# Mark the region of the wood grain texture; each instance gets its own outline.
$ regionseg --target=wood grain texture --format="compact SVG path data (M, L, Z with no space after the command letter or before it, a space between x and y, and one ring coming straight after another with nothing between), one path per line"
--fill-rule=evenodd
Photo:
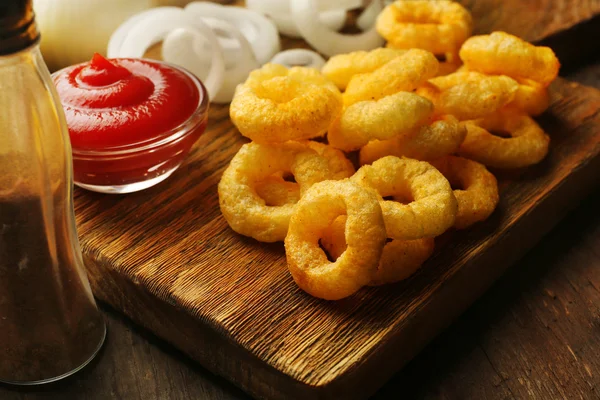
M535 243L598 178L600 142L600 91L559 80L553 87L554 105L542 123L554 141L547 159L504 189L498 211L486 222L466 231L449 235L425 267L412 278L397 285L363 290L350 299L333 303L313 299L297 288L286 270L282 244L264 245L232 233L219 213L216 187L222 170L243 140L229 125L226 108L215 109L211 116L212 129L199 141L187 163L168 181L147 191L127 196L109 196L76 191L76 210L82 245L96 295L185 351L211 369L234 380L239 385L257 396L272 398L301 398L305 396L360 398L370 394L418 351L431 337L479 296L505 269Z
M596 211L600 200L600 185L596 184L595 194L590 197L562 222L533 250L505 274L479 301L457 320L455 324L436 339L383 388L379 391L374 400L391 399L401 393L409 399L541 399L598 399L600 387L600 285L600 214Z
M474 34L486 33L495 30L503 30L532 42L536 42L565 31L582 22L594 18L600 14L600 0L542 0L532 1L510 0L457 0L471 10L475 25Z
M372 399L385 400L402 398L432 400L502 400L522 398L544 400L562 397L550 395L561 390L567 393L567 398L597 399L600 388L600 368L597 355L600 348L600 291L585 289L600 278L600 213L596 212L600 199L600 190L596 190L531 251L513 267L464 314L386 384ZM191 399L214 400L249 400L248 396L224 380L210 373L181 353L108 307L102 307L107 318L108 332L107 344L94 362L79 373L63 381L49 385L24 388L0 385L0 398L4 400L172 400ZM555 312L552 319L545 318L553 305L567 303L566 312ZM507 354L511 356L489 357L495 354ZM567 276L574 285L564 283ZM548 288L552 289L552 299L548 295Z
M595 290L585 289L600 278L600 214L596 211L600 200L600 191L597 190L508 272L473 306L385 385L373 398L379 400L396 398L459 400L476 398L490 400L525 398L545 400L562 396L550 396L560 389L568 393L567 398L596 399L600 381L600 368L598 364L600 299ZM114 310L103 307L109 326L107 344L96 360L82 372L55 384L25 388L0 385L0 398L4 400L20 400L57 399L64 400L147 399L174 400L185 399L228 400L249 398L225 381L211 374L172 347L117 314ZM567 77L600 89L600 64L584 67ZM546 318L548 307L557 304L569 303L568 313L556 312L551 320ZM518 342L518 356L489 358L490 354L514 354ZM551 303L547 294L549 286L553 294ZM574 285L564 285L566 275ZM578 358L563 356L570 354L570 347Z

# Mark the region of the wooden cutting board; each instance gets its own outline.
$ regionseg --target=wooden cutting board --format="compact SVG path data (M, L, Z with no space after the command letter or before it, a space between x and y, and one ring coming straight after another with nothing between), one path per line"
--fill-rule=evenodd
M330 398L358 399L370 395L488 287L498 276L541 238L572 207L600 180L600 91L558 79L552 86L553 105L539 121L552 137L550 154L540 165L501 177L501 204L490 219L466 231L447 233L436 242L436 252L418 273L404 282L379 288L367 288L344 301L328 302L312 298L297 288L286 269L283 244L262 244L231 232L218 209L217 185L222 172L244 140L230 124L227 107L212 107L208 131L200 139L184 165L164 183L143 192L126 195L103 195L78 189L75 193L76 215L84 257L95 295L190 355L211 370L227 378L257 397L273 399ZM484 4L495 5L495 0L468 2L480 17L478 30L501 28L506 19L484 18ZM499 8L520 7L518 1L497 2ZM526 39L546 39L548 32L538 36L522 31ZM583 2L591 9L600 10L599 2ZM489 7L491 16L499 11ZM569 26L581 19L570 19Z

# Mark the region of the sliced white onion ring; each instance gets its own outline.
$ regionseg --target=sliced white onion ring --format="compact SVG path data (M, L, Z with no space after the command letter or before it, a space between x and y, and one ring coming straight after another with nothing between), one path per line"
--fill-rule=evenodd
M303 49L289 49L276 54L270 62L276 64L280 64L290 68L295 66L299 66L320 69L322 68L326 61L321 55L311 50Z
M219 40L224 37L228 37L238 42L237 62L226 64L225 77L222 86L218 92L211 100L216 103L227 103L231 101L237 85L244 82L251 71L259 67L251 47L243 34L232 25L224 21L206 17L204 20L213 30L219 36ZM179 28L169 33L163 42L163 58L167 61L184 67L202 79L206 75L210 65L210 59L204 56L202 38L197 37L194 32L185 28ZM197 57L190 57L191 49L200 55L200 63Z
M280 51L280 44L279 37L276 26L268 19L260 13L240 7L224 6L214 3L198 1L190 3L185 7L185 11L197 17L204 18L208 17L222 20L231 24L241 31L253 49L256 59L261 65L269 61L276 53Z
M293 18L299 30L306 41L322 54L329 56L361 50L371 50L383 45L384 39L377 33L374 25L368 30L360 34L355 35L341 34L330 30L319 21L316 0L291 0L290 5ZM381 0L374 0L375 6L378 14L382 10L383 6Z
M226 70L228 70L240 63L249 63L256 68L260 66L257 61L252 47L244 34L234 25L221 19L207 17L203 17L202 21L206 23L214 32L224 53Z
M381 11L381 0L373 0L363 11L357 19L356 22L356 26L362 31L366 31L375 24L377 17Z
M280 33L287 36L297 38L302 37L291 15L289 0L246 0L246 6L247 8L260 13L272 19ZM338 31L345 25L347 10L353 8L360 7L361 0L335 0L333 1L319 1L319 18L322 23L334 31Z
M133 26L147 17L155 15L159 15L165 12L169 12L172 10L181 10L177 7L159 7L151 9L139 13L132 16L123 22L111 35L107 48L107 57L111 58L115 58L119 57L122 45L124 40Z
M322 0L317 2L316 9L320 12L337 10L341 9L348 10L360 8L364 6L366 0L332 0L324 1Z
M210 69L203 83L211 99L217 94L223 83L225 68L223 54L217 39L210 27L200 20L189 15L181 8L169 8L159 13L146 16L135 23L126 34L117 53L116 57L143 57L144 53L153 45L161 41L172 31L179 28L186 28L205 38L210 43ZM202 63L202 58L198 55L202 52L193 51L198 63Z

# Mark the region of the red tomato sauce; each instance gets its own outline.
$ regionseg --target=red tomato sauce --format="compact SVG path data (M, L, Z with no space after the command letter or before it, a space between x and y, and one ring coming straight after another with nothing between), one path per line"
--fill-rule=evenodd
M190 134L183 135L178 139L149 151L142 150L136 155L136 149L161 142L171 135L197 111L202 96L195 81L181 70L164 63L141 59L107 59L96 53L90 62L76 65L63 69L52 76L65 112L73 152L75 181L96 185L112 185L125 184L141 179L148 179L174 165L178 165L206 126L206 119ZM114 156L128 150L134 151L126 156Z

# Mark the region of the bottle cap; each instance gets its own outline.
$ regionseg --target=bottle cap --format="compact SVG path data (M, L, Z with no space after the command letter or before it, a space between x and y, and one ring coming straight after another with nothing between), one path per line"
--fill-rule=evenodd
M40 36L35 23L32 5L32 0L0 0L0 55L5 55L14 53L24 49L30 46L38 41Z

